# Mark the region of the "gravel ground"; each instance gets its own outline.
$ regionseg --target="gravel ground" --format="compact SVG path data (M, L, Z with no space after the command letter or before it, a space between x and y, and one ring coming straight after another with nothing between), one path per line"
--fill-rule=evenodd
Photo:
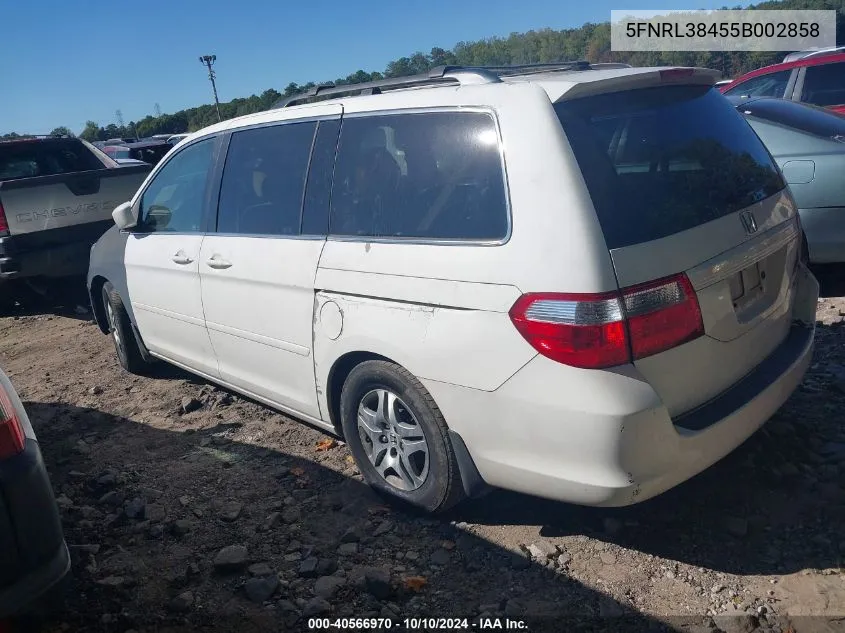
M18 388L36 428L56 492L73 561L73 578L64 608L53 615L44 630L129 632L309 630L308 617L392 618L395 630L406 630L404 617L465 618L470 631L488 622L524 621L531 631L561 630L806 631L845 631L845 539L842 528L845 517L845 298L820 300L816 358L804 383L772 421L736 452L700 476L655 500L618 511L582 508L497 491L459 508L454 515L433 520L387 506L364 485L345 447L320 432L178 370L162 365L151 379L129 376L118 367L111 343L85 315L73 310L18 306L14 316L0 318L0 362Z

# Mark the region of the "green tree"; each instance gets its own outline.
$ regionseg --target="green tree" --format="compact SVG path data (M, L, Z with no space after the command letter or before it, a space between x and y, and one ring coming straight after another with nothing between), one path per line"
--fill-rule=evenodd
M79 137L90 142L100 140L102 127L101 129L96 122L88 120L85 126Z
M60 126L55 128L50 132L49 136L66 136L73 137L75 136L72 131L68 128L64 126Z

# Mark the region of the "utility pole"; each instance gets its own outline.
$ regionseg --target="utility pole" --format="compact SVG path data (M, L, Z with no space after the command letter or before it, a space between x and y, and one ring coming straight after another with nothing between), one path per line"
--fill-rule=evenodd
M222 120L219 108L219 102L217 93L215 80L216 74L212 67L216 60L216 55L205 55L199 57L200 62L208 68L208 75L212 85L215 103L218 118L218 122Z

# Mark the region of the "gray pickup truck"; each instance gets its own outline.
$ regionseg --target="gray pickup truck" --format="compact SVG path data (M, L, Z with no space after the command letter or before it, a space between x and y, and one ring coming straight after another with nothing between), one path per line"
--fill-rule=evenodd
M121 166L92 145L79 138L24 138L0 142L0 287L13 280L33 281L38 279L83 275L87 272L90 247L113 223L111 213L115 206L131 198L150 170L150 165ZM0 292L9 297L8 288Z

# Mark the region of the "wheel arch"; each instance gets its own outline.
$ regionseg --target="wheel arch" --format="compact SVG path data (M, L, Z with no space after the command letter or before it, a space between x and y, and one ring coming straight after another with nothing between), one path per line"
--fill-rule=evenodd
M413 375L404 365L384 355L368 351L359 350L346 352L337 358L332 365L328 374L325 393L329 417L331 423L338 437L344 437L340 417L340 398L343 385L350 373L355 367L368 360L378 360L390 362L404 369ZM449 438L454 450L462 486L467 496L474 497L481 496L489 492L490 488L483 480L461 436L449 426L448 420L444 418Z
M89 295L91 306L94 316L95 321L102 333L107 334L110 332L104 308L102 297L102 289L108 279L100 275L97 275L92 278L89 288Z
M380 360L390 362L402 367L402 365L391 358L383 355L361 350L347 352L338 357L332 365L329 371L326 386L326 397L329 419L337 434L342 437L343 433L340 417L340 397L343 386L351 371L358 365L369 360Z

